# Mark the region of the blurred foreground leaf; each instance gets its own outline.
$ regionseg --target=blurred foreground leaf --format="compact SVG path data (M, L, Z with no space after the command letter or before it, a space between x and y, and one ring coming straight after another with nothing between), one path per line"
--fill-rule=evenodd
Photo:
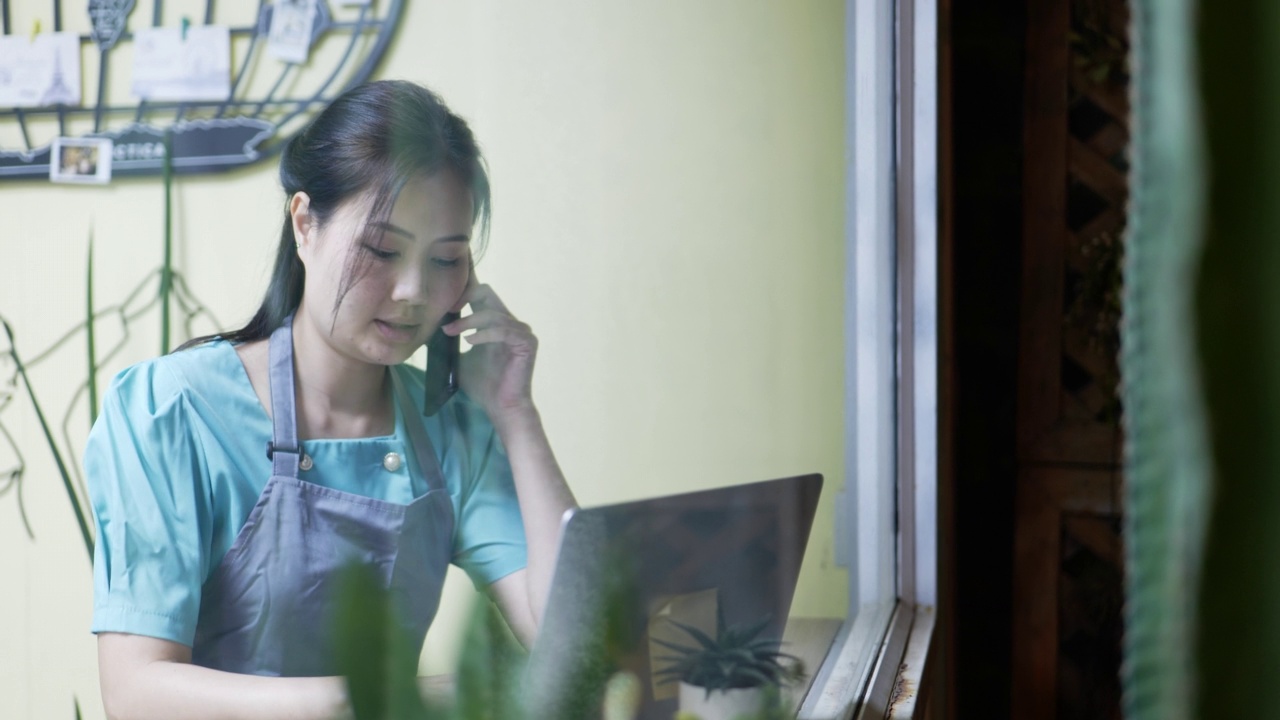
M484 598L476 603L469 620L456 676L456 698L453 707L440 707L423 700L416 677L418 657L398 619L389 593L383 588L375 571L364 565L349 565L341 571L337 604L335 644L339 672L346 678L355 720L543 720L530 697L526 674L528 657L494 604ZM636 608L625 570L605 574L598 604L583 609L583 622L592 625L590 652L564 663L553 704L555 720L599 719L610 678L614 678L611 697L622 718L633 712L643 690L625 673L615 675L616 659L634 651L643 631L635 626Z
M372 568L361 564L350 564L340 571L335 640L339 672L346 677L354 716L358 720L427 720L446 717L429 712L419 693L416 677L418 658L395 614L389 594Z
M526 653L512 634L496 607L488 601L480 600L472 611L457 675L457 715L463 720L519 720L527 716L521 700Z

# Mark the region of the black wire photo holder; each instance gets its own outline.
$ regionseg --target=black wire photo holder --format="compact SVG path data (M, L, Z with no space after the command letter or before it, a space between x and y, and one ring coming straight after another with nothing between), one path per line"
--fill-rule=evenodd
M86 91L81 105L56 104L45 107L0 107L0 126L15 123L22 143L20 147L0 147L0 180L26 180L49 177L53 138L32 138L35 125L56 123L56 136L67 137L70 124L91 124L92 129L76 137L112 139L112 177L161 175L167 134L172 172L179 174L211 173L249 165L273 156L294 131L342 92L368 79L384 55L403 11L403 0L373 0L345 10L354 17L336 19L327 0L316 0L310 45L313 49L322 41L342 44L341 54L320 68L317 56L305 63L264 61L273 11L289 0L258 0L254 23L227 26L232 40L230 91L223 100L115 103L108 101L108 70L112 54L135 37L129 28L136 0L87 0L91 31L80 36L81 63L98 63L97 85L92 93ZM165 18L164 0L154 0L149 27L178 26L174 18ZM0 28L5 36L23 33L11 23L10 0L0 0ZM215 0L206 0L202 19L180 18L183 23L219 24ZM64 32L62 0L51 0L54 32ZM264 93L250 89L269 85L248 81L254 72L277 73ZM303 73L319 74L306 92L293 90Z

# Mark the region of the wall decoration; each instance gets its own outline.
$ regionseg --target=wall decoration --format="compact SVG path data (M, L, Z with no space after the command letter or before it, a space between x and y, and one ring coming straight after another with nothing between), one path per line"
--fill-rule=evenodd
M75 136L109 139L113 142L113 176L161 175L165 135L171 138L173 173L206 173L249 165L272 156L305 122L341 92L368 79L386 51L403 10L403 0L340 5L336 13L325 0L259 0L254 18L243 23L244 5L205 0L203 18L166 17L164 0L153 0L151 18L135 16L135 0L87 0L91 31L83 35L63 33L64 1L52 1L52 33L33 37L11 23L10 0L0 0L0 129L2 138L21 137L20 147L0 145L0 180L50 178L53 138ZM131 77L111 77L111 58L127 44L135 59ZM98 79L96 88L80 90L81 63ZM129 102L112 101L118 94L107 91L122 84L134 92ZM276 13L291 13L287 22L275 23ZM35 136L45 126L54 127L47 138ZM67 55L69 43L76 45L73 59ZM25 89L17 95L15 76Z
M275 6L269 34L268 52L274 56L288 62L299 63L306 61L309 53L315 17L317 9L315 0L282 0Z
M50 180L57 182L88 184L105 184L111 180L113 144L110 139L100 138L56 138L53 142L51 151Z
M69 33L49 33L31 37L16 35L0 36L0 105L26 108L61 105L78 105L81 101L81 86L78 37Z
M182 27L147 28L135 32L131 94L137 99L147 101L218 101L228 96L231 88L230 70L231 66L230 35L227 26L212 25L192 28Z

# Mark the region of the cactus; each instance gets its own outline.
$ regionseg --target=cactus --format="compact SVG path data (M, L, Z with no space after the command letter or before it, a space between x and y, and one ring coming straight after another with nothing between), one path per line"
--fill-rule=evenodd
M1126 432L1125 538L1127 575L1125 658L1122 671L1125 716L1133 720L1178 720L1189 717L1194 691L1190 631L1195 613L1195 593L1205 520L1204 505L1208 484L1204 418L1191 331L1194 315L1190 288L1201 245L1202 165L1190 62L1192 51L1192 0L1145 0L1135 3L1134 29L1132 205L1125 263L1125 302L1121 360Z
M1280 688L1270 678L1280 661L1280 578L1254 561L1280 552L1279 488L1280 448L1274 437L1280 419L1280 223L1280 49L1271 32L1280 20L1280 6L1271 0L1242 0L1231 4L1169 0L1141 0L1135 4L1133 208L1127 259L1122 363L1127 432L1126 539L1128 569L1124 679L1126 717L1136 720L1269 716L1280 701Z

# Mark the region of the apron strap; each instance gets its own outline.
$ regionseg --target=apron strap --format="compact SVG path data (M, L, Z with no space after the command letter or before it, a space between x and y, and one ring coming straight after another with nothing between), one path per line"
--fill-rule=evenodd
M446 486L437 456L426 432L419 409L409 396L401 380L396 366L388 367L395 391L397 403L401 409L401 413L423 476L426 481L428 490L445 490Z
M273 425L273 440L267 444L267 453L273 464L273 476L298 477L301 449L297 434L292 332L292 314L284 320L282 325L273 332L269 340L269 382L271 397Z

